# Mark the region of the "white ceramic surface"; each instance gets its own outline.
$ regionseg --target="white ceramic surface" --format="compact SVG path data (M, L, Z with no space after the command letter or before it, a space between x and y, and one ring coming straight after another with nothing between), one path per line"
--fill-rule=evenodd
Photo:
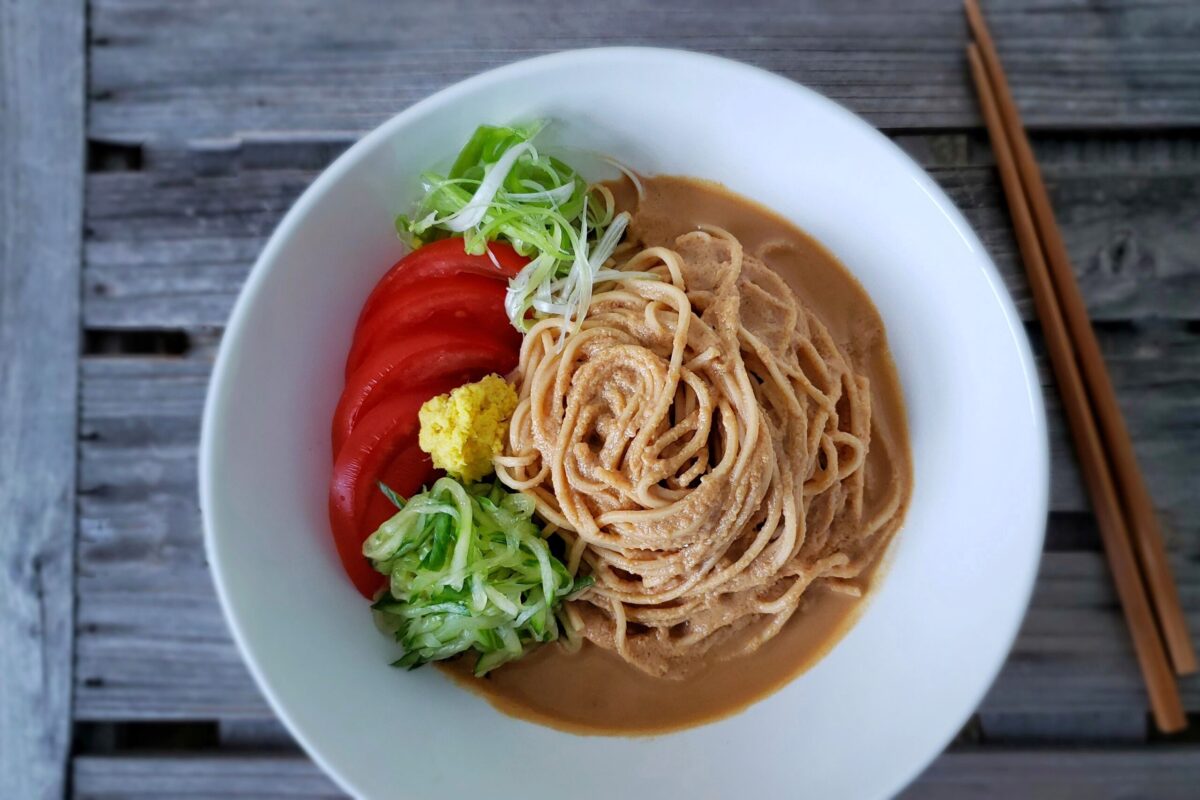
M320 176L281 222L248 279L223 339L204 416L200 479L209 561L233 634L267 699L310 754L346 789L361 797L587 798L625 790L649 797L732 797L881 798L897 791L935 757L982 699L1013 642L1034 582L1047 508L1048 458L1041 396L1025 333L996 270L960 213L928 177L880 133L836 104L788 80L738 63L685 52L622 48L567 52L518 63L464 81L400 113L358 143ZM383 271L402 253L391 219L414 199L416 172L450 158L479 122L523 122L540 116L560 120L556 140L614 155L642 172L688 174L715 180L784 214L829 247L863 283L883 315L906 394L916 475L912 507L894 548L891 567L860 621L824 660L782 690L725 721L655 738L580 737L507 717L429 669L406 674L388 667L394 646L374 629L364 602L342 574L326 526L330 417L341 387L343 361L360 304Z

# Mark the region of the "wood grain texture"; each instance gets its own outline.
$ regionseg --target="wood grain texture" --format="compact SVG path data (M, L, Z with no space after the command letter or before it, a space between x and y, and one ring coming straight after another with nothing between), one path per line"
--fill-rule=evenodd
M977 750L951 751L941 756L917 781L899 796L905 800L1127 800L1138 797L1159 800L1191 800L1200 781L1200 747L1174 746L1149 751L1141 749L1010 749L988 752ZM74 796L80 800L112 800L171 796L197 799L235 796L243 798L338 798L345 797L315 765L298 755L198 756L165 756L79 757L74 760Z
M256 131L364 131L429 93L485 69L554 50L603 45L655 45L711 52L762 66L813 87L886 128L941 128L979 124L973 97L962 78L965 25L958 0L870 0L847 8L838 4L773 0L743 3L617 0L602 4L581 2L395 2L384 0L347 4L300 0L281 6L228 0L198 0L164 9L157 0L95 0L91 16L90 132L93 137L128 141L193 139ZM986 8L1025 118L1031 126L1085 128L1200 125L1200 10L1192 3L1126 0L1100 5L1039 0L991 0Z
M1097 552L1049 552L1044 555L1029 612L1000 675L981 705L985 727L988 714L1005 712L1036 715L1143 712L1148 708L1143 684L1130 639L1103 556ZM1200 573L1194 560L1178 558L1173 563L1179 577L1179 586L1192 631L1200 631ZM1200 710L1200 679L1194 676L1179 680L1185 708L1190 711Z
M107 800L172 797L192 800L233 797L260 800L283 800L287 798L317 799L346 797L316 765L301 755L293 753L288 755L218 755L78 757L73 762L74 796L78 800Z
M1147 712L1137 708L1114 711L1080 711L1051 713L998 711L985 711L980 713L980 728L983 740L988 746L1001 745L1066 745L1099 744L1110 745L1117 743L1132 745L1143 744L1148 736L1149 722Z
M0 0L0 463L0 798L54 798L63 793L70 740L76 402L83 177L84 13L82 0Z
M94 173L88 176L84 317L89 328L188 328L223 325L246 274L274 226L337 148L293 144L276 148L236 142L205 149L151 153L142 171ZM1200 137L1091 140L1043 137L1038 148L1090 312L1097 319L1194 318L1200 311L1200 228L1180 223L1186 219L1200 220ZM997 263L1024 316L1032 318L1032 304L1017 256L1008 216L985 141L971 134L901 136L898 142L928 169L965 213ZM261 166L274 163L264 153L297 148L294 167Z
M911 787L900 795L900 800L980 800L1020 798L1024 800L1130 800L1137 798L1160 800L1184 800L1196 797L1196 788L1200 783L1200 751L1196 747L1163 747L1158 748L974 750L945 753Z

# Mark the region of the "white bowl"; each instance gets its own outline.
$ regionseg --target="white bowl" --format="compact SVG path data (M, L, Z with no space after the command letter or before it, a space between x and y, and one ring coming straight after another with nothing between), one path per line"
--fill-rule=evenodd
M213 376L202 428L200 480L209 562L233 635L267 699L307 751L349 792L367 798L471 796L544 798L610 796L615 783L642 796L876 798L896 792L938 754L981 700L1012 644L1032 589L1047 511L1048 461L1044 416L1036 373L1021 322L993 264L959 212L927 175L880 133L838 105L788 80L735 62L686 52L624 48L567 52L524 61L466 80L398 114L350 149L318 178L283 219L252 271L228 325ZM784 214L831 249L863 283L883 316L907 399L915 473L912 504L885 577L858 623L820 663L772 696L723 721L655 738L583 737L510 718L430 669L406 674L387 666L395 646L374 629L365 604L341 571L326 524L330 418L342 385L343 362L359 307L380 274L403 252L391 219L414 200L416 172L450 158L478 123L525 121L545 116L561 121L558 140L611 154L642 172L691 175L715 180Z

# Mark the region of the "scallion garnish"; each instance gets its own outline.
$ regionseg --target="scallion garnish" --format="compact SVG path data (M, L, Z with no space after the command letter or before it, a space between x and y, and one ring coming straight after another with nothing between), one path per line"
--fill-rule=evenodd
M488 240L504 240L532 261L510 283L505 305L510 321L519 330L528 330L531 317L561 316L572 329L578 328L589 307L594 283L612 275L601 270L619 244L630 219L627 212L615 213L612 195L604 187L591 186L569 165L536 149L533 141L545 123L514 127L480 126L459 154L447 176L426 171L421 177L426 194L412 217L402 215L396 219L397 230L418 245L446 234L463 234L468 253L485 254Z

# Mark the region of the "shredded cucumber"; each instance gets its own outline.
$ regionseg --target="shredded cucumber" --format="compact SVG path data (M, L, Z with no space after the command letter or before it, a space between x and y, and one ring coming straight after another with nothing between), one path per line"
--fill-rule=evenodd
M510 283L505 306L510 320L518 330L528 330L531 309L535 317L555 315L577 329L590 305L593 283L603 279L601 269L621 240L629 220L628 213L615 214L610 195L592 189L576 171L558 159L539 152L532 142L546 123L520 127L479 126L446 176L427 171L420 177L426 194L412 217L401 215L396 220L397 230L417 245L448 234L463 234L468 252L483 255L489 240L504 240L532 261Z
M574 596L592 585L592 577L575 578L551 552L538 525L533 521L534 501L523 495L510 493L497 483L463 484L451 477L438 479L429 490L397 504L400 510L365 541L363 551L378 571L389 577L389 587L372 607L386 629L393 631L405 653L394 665L410 668L472 650L478 654L474 673L480 676L508 661L521 657L534 646L557 639L561 632L569 639L575 635L561 607L563 599Z

